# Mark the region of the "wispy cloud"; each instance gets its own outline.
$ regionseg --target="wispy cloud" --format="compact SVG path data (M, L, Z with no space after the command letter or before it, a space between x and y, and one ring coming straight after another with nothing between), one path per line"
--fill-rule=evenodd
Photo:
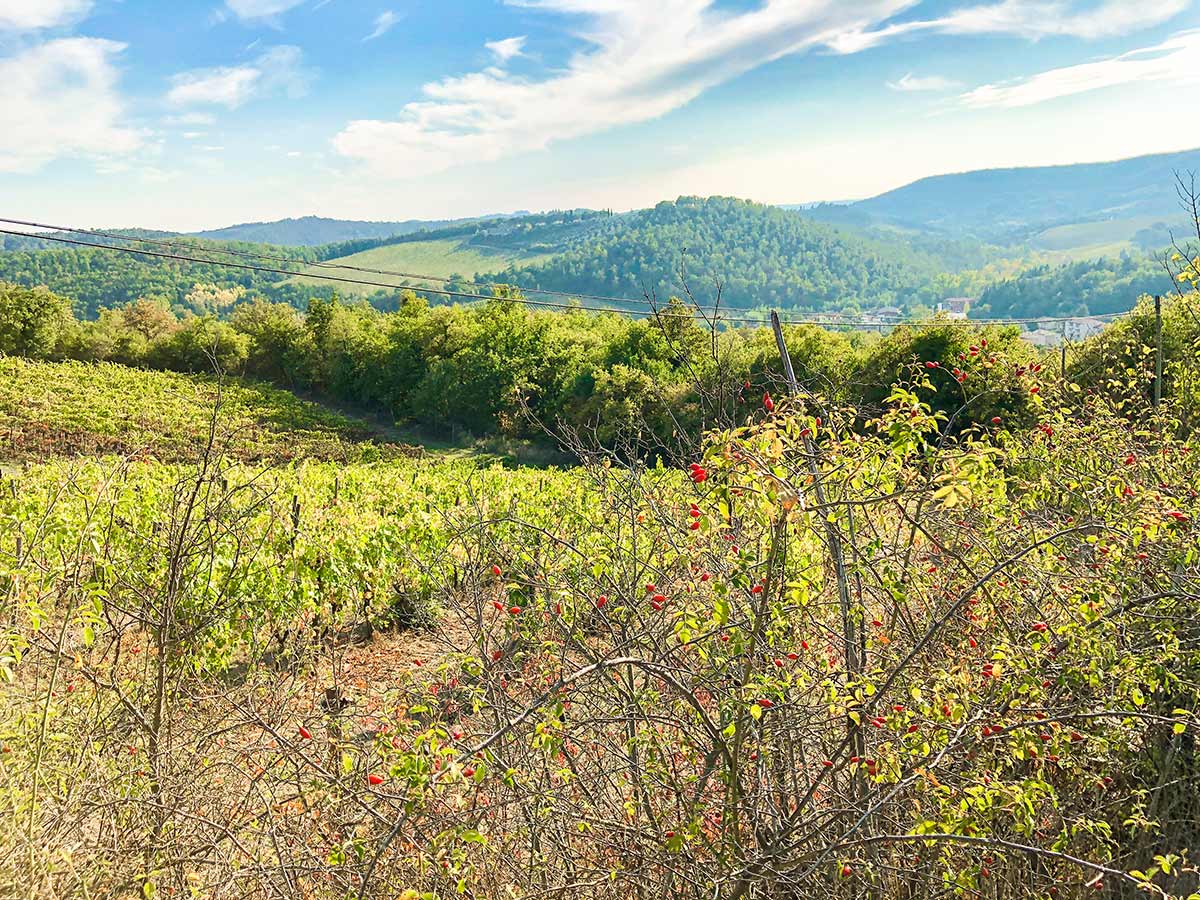
M114 62L126 45L108 40L81 37L49 41L0 60L0 172L32 172L53 159L64 157L101 159L132 153L142 146L146 135L124 123L124 107L118 88L118 72Z
M364 38L364 42L376 39L384 35L396 25L402 17L390 9L379 15L374 22L373 31Z
M1012 0L961 9L937 19L893 22L895 15L912 9L917 0L767 0L751 11L735 12L711 0L509 0L514 6L572 17L585 46L566 62L541 76L514 76L503 64L524 50L517 37L486 44L496 63L479 71L426 84L421 99L408 103L394 120L363 119L349 122L335 138L332 146L341 156L362 162L379 175L410 177L544 148L553 142L658 118L691 102L705 91L775 59L823 47L851 53L912 32L931 31L961 34L1009 34L1032 38L1058 33L1094 37L1159 23L1182 11L1191 0L1161 0L1154 8L1133 10L1129 0ZM934 82L913 76L896 84L898 90L934 89ZM940 91L954 86L948 82L936 84Z
M832 48L843 53L858 52L903 35L925 32L958 35L1005 34L1030 39L1058 36L1094 39L1124 34L1167 22L1188 8L1193 0L1159 0L1155 4L1136 3L1129 0L1105 0L1093 5L1084 5L1074 0L1000 0L1000 2L958 9L944 16L847 31L831 41Z
M295 98L305 95L315 73L303 65L302 52L298 47L284 45L268 49L256 58L253 63L237 66L193 70L175 75L171 80L172 85L167 94L168 102L176 106L209 105L236 108L253 99L280 94Z
M752 12L733 14L715 9L714 0L662 0L651 5L641 0L519 0L522 7L583 17L582 36L587 44L562 67L540 79L516 78L497 67L424 85L425 99L407 104L396 121L362 120L349 123L333 142L341 155L365 162L380 174L417 175L547 146L552 139L564 139L658 117L679 108L711 88L768 61L824 43L829 35L882 20L909 5L912 0L864 0L851 4L814 0L771 2ZM503 52L518 49L510 42Z
M26 31L70 25L85 18L92 8L92 0L0 0L0 30Z
M888 81L886 86L893 90L901 92L941 92L956 89L962 86L961 82L941 76L934 75L928 76L916 76L911 73L908 73L896 81Z
M226 8L243 21L259 19L272 19L293 8L302 4L306 0L226 0Z
M1188 83L1200 84L1200 66L1196 63L1200 52L1200 31L1178 33L1161 44L1125 53L1115 57L1046 71L1011 83L984 85L961 96L963 103L972 108L1011 108L1028 106L1067 96L1139 82Z
M523 55L524 46L527 40L526 36L517 36L495 41L485 42L485 48L491 52L498 63L504 64L516 57Z

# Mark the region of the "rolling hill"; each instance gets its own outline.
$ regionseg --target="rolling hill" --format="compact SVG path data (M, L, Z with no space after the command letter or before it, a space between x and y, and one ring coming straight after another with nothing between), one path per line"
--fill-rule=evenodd
M1182 219L1175 190L1175 173L1200 170L1200 149L1182 152L1144 156L1104 163L982 170L930 177L856 203L823 205L809 209L809 214L828 221L865 224L888 224L920 230L971 236L998 243L1025 243L1061 251L1091 247L1108 249L1131 242L1138 230L1160 221L1175 222ZM1073 236L1064 226L1102 223L1101 235L1086 230Z
M1006 283L976 307L1001 315L1020 308L1026 314L1131 305L1140 291L1158 288L1146 265L1116 268L1091 263L1161 248L1180 219L1173 172L1200 167L1200 150L1098 164L981 171L927 178L867 200L790 209L721 197L686 197L622 214L582 209L449 221L360 222L309 217L235 226L190 236L168 236L201 260L180 261L58 245L34 238L6 238L0 246L0 280L48 287L73 299L77 315L88 318L147 294L164 298L180 312L225 314L196 300L195 284L241 289L244 299L264 298L304 308L312 297L339 292L391 308L401 288L431 286L431 279L461 278L462 290L473 280L576 293L665 298L682 291L681 273L700 301L710 301L719 282L727 308L854 312L887 305L918 312L949 296L978 296L991 285ZM284 261L263 264L289 273L257 272L227 264L239 258L212 254L216 248L267 254ZM298 275L314 263L346 265L349 269L323 268L320 274L385 283L387 287L341 283ZM1024 282L1013 281L1024 268L1082 263L1087 270L1043 268ZM1053 281L1053 290L1039 309L1037 291ZM124 235L162 237L162 233L127 230ZM286 244L276 247L234 238Z
M866 235L809 219L800 213L726 197L683 197L602 221L545 262L506 269L497 278L523 287L640 297L646 292L662 299L681 292L684 277L700 302L712 302L719 281L724 305L742 310L766 306L816 311L865 309L873 306L929 304L957 287L953 274L967 258L979 266L991 259L991 251L976 242L943 241L936 251L916 248L901 236Z
M367 269L409 272L438 279L456 275L468 278L475 273L486 273L510 267L519 267L538 263L551 258L546 254L530 253L520 248L490 249L471 245L465 240L444 238L390 244L336 258L330 262ZM418 285L426 282L418 278L401 278L349 271L343 274L369 281L394 281L399 284ZM353 296L369 296L381 289L372 285L337 284L339 294ZM329 283L321 279L298 276L285 280L290 284L321 286ZM326 274L339 274L335 271L322 270Z

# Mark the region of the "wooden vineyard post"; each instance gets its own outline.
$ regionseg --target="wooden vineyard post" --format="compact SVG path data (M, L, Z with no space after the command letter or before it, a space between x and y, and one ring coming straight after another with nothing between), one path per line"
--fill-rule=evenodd
M858 681L864 672L865 638L851 602L849 581L845 561L842 537L836 523L831 520L819 466L818 451L812 434L806 430L802 437L804 447L813 481L815 495L823 521L827 547L834 564L843 630L843 638L847 680ZM771 321L788 385L789 395L796 396L800 391L777 312L771 311ZM852 711L847 714L847 734L852 756L865 757L865 743L861 724L850 715ZM865 793L865 784L860 770L856 770L852 783L852 796L856 799Z

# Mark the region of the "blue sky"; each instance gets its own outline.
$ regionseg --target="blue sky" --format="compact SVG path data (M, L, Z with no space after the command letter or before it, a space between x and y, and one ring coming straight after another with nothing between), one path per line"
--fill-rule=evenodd
M73 225L142 226L185 230L294 215L393 220L573 206L633 208L684 194L728 194L781 203L867 196L926 175L984 167L1093 161L1200 146L1200 119L1185 100L1200 81L1200 0L622 0L0 0L0 207L5 215Z

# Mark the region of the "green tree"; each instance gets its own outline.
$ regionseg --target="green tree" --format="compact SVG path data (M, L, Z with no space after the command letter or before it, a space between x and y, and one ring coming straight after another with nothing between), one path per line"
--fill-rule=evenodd
M27 288L18 285L0 282L0 352L33 357L49 357L55 354L60 338L73 322L70 301L41 287Z

